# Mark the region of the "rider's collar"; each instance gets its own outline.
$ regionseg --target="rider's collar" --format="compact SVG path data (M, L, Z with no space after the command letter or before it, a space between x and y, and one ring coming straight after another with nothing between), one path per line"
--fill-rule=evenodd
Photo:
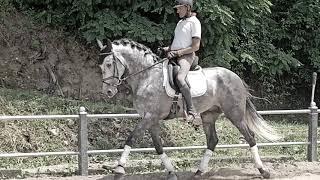
M192 13L189 13L180 19L185 20L191 17L192 17Z

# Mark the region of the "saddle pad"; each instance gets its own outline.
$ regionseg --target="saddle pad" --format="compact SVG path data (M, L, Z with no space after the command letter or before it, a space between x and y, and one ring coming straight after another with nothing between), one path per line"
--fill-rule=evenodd
M192 98L193 97L197 97L201 96L206 93L207 89L207 83L206 78L201 68L200 70L194 71L189 71L187 78L191 87L190 90ZM168 67L167 69L168 61L170 60L167 60L163 62L163 76L164 74L163 85L168 95L168 96L173 97L175 96L175 90L170 86L168 74ZM180 92L179 97L180 99L182 96Z

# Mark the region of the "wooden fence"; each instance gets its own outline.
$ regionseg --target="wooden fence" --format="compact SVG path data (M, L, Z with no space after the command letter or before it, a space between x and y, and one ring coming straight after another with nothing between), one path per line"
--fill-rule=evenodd
M41 119L45 120L60 119L66 119L75 118L79 120L78 139L78 151L50 152L22 153L4 153L0 154L0 158L13 157L31 157L48 156L71 155L78 155L78 162L79 174L83 176L88 175L88 154L96 154L119 153L123 152L123 149L97 150L88 150L88 119L93 118L140 118L139 114L87 114L84 107L79 107L79 114L75 115L47 115L25 116L0 116L0 121L23 120L32 120ZM259 114L264 115L291 114L309 114L308 139L306 142L288 142L266 143L258 143L257 146L279 146L302 145L308 145L307 157L308 161L317 161L317 147L320 141L317 141L318 115L320 112L314 101L314 97L316 80L316 74L314 74L313 79L312 90L312 94L311 101L309 109L293 110L282 110L262 111L258 111ZM206 149L206 146L186 146L184 147L164 147L164 151L183 150L202 149ZM249 148L248 144L231 144L229 145L217 145L216 149L217 148ZM146 152L155 151L155 148L138 148L134 149L131 149L131 152Z

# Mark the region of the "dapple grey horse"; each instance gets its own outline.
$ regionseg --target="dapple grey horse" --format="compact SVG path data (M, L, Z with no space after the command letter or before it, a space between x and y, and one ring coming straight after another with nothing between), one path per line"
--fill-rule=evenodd
M101 41L97 40L100 50L99 58L103 81L102 89L105 94L112 98L118 91L116 87L126 80L131 89L134 107L142 118L125 142L124 150L114 171L119 176L126 174L124 168L126 163L132 146L135 139L143 135L145 130L149 130L157 153L162 161L165 167L168 172L167 179L177 179L174 167L169 158L163 150L163 146L160 139L160 120L167 119L171 108L172 98L168 96L163 86L163 67L161 63L158 63L160 58L153 53L150 49L143 45L127 39L122 39L111 42L109 39L104 45ZM269 178L270 174L264 167L259 155L254 135L256 135L270 141L277 141L278 137L273 130L263 119L257 112L254 106L250 100L251 96L246 85L238 75L227 69L218 67L212 68L204 68L203 72L206 78L207 84L207 92L202 96L193 98L194 105L202 120L202 124L207 140L207 148L197 171L194 176L199 177L207 170L209 161L218 142L215 123L219 115L223 113L242 134L249 145L256 167L264 178ZM177 116L183 116L182 110ZM181 98L178 103L182 105Z

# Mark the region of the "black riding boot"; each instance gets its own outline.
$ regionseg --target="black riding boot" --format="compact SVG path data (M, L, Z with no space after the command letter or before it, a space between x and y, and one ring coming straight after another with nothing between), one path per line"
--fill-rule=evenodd
M196 113L195 109L193 105L192 99L190 91L190 89L186 83L185 85L180 88L180 90L184 98L186 103L187 113L186 120L189 121L189 122L194 120L196 115Z

